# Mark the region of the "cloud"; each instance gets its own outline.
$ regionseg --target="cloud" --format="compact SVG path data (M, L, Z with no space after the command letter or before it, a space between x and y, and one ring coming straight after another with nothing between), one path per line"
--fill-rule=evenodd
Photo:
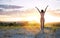
M50 14L57 17L60 17L60 9L56 9L58 10L52 10L48 11L49 13Z
M0 10L0 15L8 15L20 13L20 11L19 10L15 11L17 10L11 11L6 11Z
M37 15L38 17L39 14L37 10L33 8L31 9L27 9L23 11L18 10L10 11L6 11L0 12L0 15L6 15L16 17L23 17L34 16L32 15L36 16Z
M0 9L0 13L1 12L4 10Z
M20 9L18 8L23 8L23 6L19 6L13 5L0 5L0 15L8 15L13 14L21 11L18 10Z
M0 8L9 9L13 9L22 8L22 6L10 5L0 5Z

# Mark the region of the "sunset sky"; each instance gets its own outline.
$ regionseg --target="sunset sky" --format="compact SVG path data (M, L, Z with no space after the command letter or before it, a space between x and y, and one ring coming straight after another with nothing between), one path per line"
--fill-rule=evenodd
M40 18L40 14L39 13L35 7L37 7L41 10L42 9L46 9L44 8L48 5L49 6L45 14L45 22L60 22L60 0L0 0L0 21L35 21L39 22ZM13 9L13 7L14 7L14 8Z

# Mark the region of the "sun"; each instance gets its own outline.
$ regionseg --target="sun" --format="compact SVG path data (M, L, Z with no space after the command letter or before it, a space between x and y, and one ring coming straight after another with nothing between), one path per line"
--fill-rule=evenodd
M45 21L46 23L51 22L59 22L60 21L58 17L54 17L56 16L49 14L48 12L46 13L45 14Z
M44 16L45 20L45 23L52 22L59 22L60 21L59 18L52 15L47 12L46 12ZM35 21L39 23L40 23L40 17L42 16L38 15L39 16L36 15L32 15L34 16L29 16L25 19L28 21Z
M35 9L36 10L33 9L30 11L27 10L25 13L25 10L23 14L21 14L25 17L18 16L15 14L16 17L15 17L11 15L12 16L6 15L7 16L3 15L0 15L0 21L5 21L9 22L7 21L11 22L22 21L35 21L39 23L40 23L40 20L41 16L39 12ZM45 17L45 23L52 22L60 22L60 18L53 15L49 14L49 12L45 12L44 19Z

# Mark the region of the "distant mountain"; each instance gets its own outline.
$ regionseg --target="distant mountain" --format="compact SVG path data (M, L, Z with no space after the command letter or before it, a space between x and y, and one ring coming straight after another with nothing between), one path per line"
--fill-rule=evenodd
M0 8L9 9L11 9L22 8L22 6L10 5L0 5Z

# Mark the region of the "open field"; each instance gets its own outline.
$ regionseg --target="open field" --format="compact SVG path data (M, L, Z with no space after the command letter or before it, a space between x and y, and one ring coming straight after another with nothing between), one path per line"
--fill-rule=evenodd
M55 38L59 38L60 36L59 36L60 35L60 27L58 26L60 24L56 25L56 23L52 23L52 24L51 23L45 24L45 28L44 28L44 34L42 32L40 28L40 24L37 23L28 23L28 22L25 23L24 21L23 23L7 23L7 24L6 23L3 23L2 25L0 25L0 38L40 38L41 36L42 38L47 38L48 37L48 38L54 38L55 37ZM54 24L55 24L55 27ZM50 25L52 25L50 26ZM8 25L7 24L8 24Z

